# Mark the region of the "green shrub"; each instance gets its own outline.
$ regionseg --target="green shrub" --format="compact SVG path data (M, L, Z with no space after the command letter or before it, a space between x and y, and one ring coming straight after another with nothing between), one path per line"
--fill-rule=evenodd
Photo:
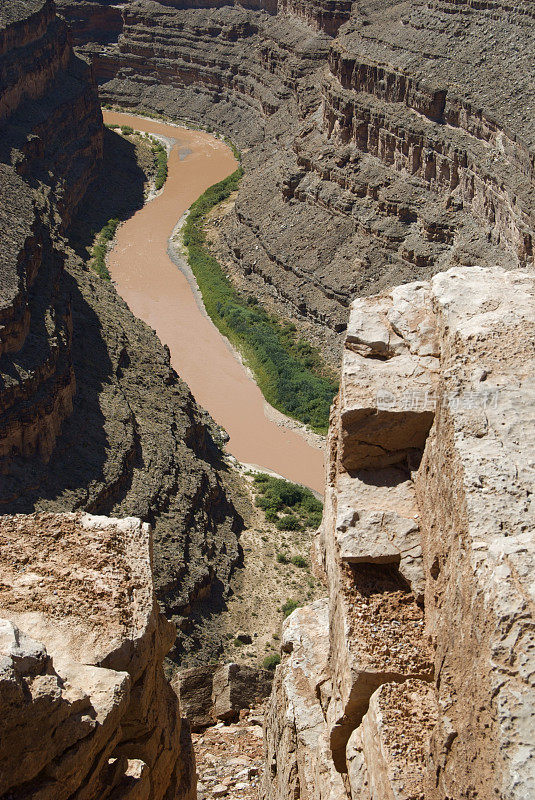
M274 653L265 657L262 665L264 669L269 670L275 670L276 666L280 663L281 659L279 654Z
M300 530L301 526L298 518L293 515L284 515L277 520L275 524L279 530L288 531L293 531Z
M322 520L322 512L313 512L308 514L307 518L309 527L317 529L320 525Z
M289 616L293 611L299 608L299 604L296 600L292 599L287 599L285 603L283 604L282 609L285 618Z
M209 188L191 207L183 232L183 240L188 252L188 260L199 286L207 312L218 328L244 355L262 392L269 403L284 413L309 425L314 429L323 433L327 431L330 405L338 386L324 374L325 368L318 353L307 343L297 338L290 323L282 322L266 312L262 307L236 290L217 262L207 250L203 225L206 213L217 204L228 197L237 187L243 172L240 166L231 176Z
M130 135L134 133L134 129L131 126L127 125L122 125L120 126L121 134L124 135Z
M152 138L152 151L155 161L156 174L155 181L155 187L158 192L164 185L168 175L167 152L164 146L158 141Z
M255 501L256 506L263 509L268 520L274 522L280 530L296 530L317 528L321 522L322 510L322 504L309 489L269 475L259 474L253 478L253 486L257 494Z
M291 558L291 563L295 566L299 567L300 568L304 568L308 567L308 562L303 556L299 555L296 555Z
M280 552L278 552L276 556L276 559L278 563L288 564L289 560L288 556L284 553Z
M113 240L118 226L120 222L118 218L114 218L109 220L96 237L96 240L91 252L91 265L98 275L106 280L110 280L110 275L106 265L106 256L108 248L108 244Z

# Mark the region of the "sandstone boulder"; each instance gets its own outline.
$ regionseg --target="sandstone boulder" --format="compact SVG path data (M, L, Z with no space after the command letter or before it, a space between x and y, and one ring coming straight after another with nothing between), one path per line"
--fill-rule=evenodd
M181 725L178 700L162 673L163 658L173 643L174 629L158 613L152 585L150 527L134 518L116 519L69 513L4 516L0 521L0 557L3 579L0 589L0 671L3 735L0 741L0 794L10 796L29 795L45 799L112 797L118 800L143 798L194 797L194 761Z
M212 703L213 681L217 665L207 665L182 670L173 678L172 683L180 698L181 712L189 722L192 731L196 732L214 724L214 717L212 713Z
M195 732L210 726L219 720L233 722L238 721L240 710L253 708L270 695L274 675L270 671L234 663L222 665L210 665L191 668L178 673L173 683L179 693L182 711Z
M240 709L253 708L270 694L272 686L273 676L271 672L261 669L232 663L219 667L213 675L212 698L212 712L215 718L226 721L237 721Z

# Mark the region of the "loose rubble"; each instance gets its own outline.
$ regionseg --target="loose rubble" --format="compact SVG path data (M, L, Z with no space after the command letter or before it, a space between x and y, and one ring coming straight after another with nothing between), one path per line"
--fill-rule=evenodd
M263 738L262 729L264 716L264 706L254 709L241 711L239 722L228 724L221 722L206 729L201 733L193 733L192 737L196 755L197 772L198 776L197 793L198 800L210 800L210 798L225 798L229 800L256 800L263 767Z

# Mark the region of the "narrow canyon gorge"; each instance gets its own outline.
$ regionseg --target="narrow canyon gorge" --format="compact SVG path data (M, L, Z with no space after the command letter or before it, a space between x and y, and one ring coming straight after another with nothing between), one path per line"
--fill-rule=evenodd
M535 796L534 478L535 474L535 1L525 0L5 0L0 9L0 796L9 800L525 800ZM299 375L286 385L269 370L288 363Z

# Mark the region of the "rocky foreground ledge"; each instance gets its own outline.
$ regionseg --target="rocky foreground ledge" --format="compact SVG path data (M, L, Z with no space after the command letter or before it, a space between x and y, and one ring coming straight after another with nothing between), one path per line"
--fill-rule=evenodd
M195 797L195 770L188 727L181 722L178 699L163 675L162 661L174 641L175 629L158 611L153 591L150 526L132 517L121 520L87 514L42 514L3 516L0 521L0 556L2 575L0 589L0 711L2 722L0 745L0 797L60 800L64 798L131 800Z
M329 597L294 612L285 624L282 643L283 661L277 672L266 723L264 799L440 800L462 798L523 800L535 794L533 583L535 560L533 507L535 280L531 273L472 267L441 272L430 281L408 284L376 297L354 300L345 344L340 395L332 412L325 512L317 544L318 559L327 581Z

